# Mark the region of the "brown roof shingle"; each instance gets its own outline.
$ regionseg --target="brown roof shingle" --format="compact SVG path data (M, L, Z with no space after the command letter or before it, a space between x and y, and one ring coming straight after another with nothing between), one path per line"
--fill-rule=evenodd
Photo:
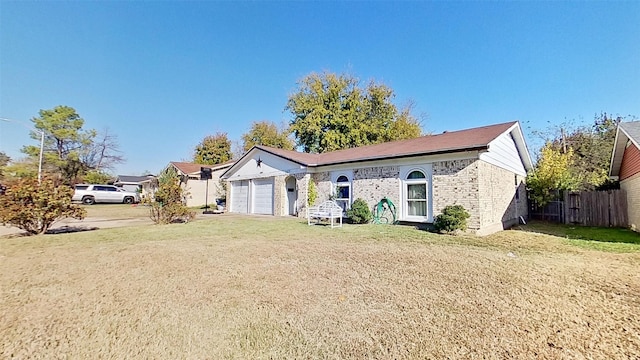
M445 132L441 134L424 136L417 138L365 146L319 154L312 154L261 146L255 147L306 166L318 166L351 162L433 154L463 151L484 148L493 140L508 130L518 122L504 123L457 131Z
M201 167L212 168L213 170L231 166L236 161L231 160L224 163L213 165L208 165L200 164L185 162L170 162L174 167L184 174L191 174L196 173L201 171Z

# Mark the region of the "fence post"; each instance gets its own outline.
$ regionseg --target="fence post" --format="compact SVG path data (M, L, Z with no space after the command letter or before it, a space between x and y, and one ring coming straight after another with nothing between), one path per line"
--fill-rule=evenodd
M567 214L571 211L568 211L569 203L569 195L567 190L564 190L563 193L563 215L562 222L563 224L567 224L568 222L568 216Z

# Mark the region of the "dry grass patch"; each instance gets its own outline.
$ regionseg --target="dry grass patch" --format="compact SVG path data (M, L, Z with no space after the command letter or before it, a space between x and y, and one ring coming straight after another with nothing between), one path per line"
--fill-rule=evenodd
M81 205L87 212L87 217L94 218L106 218L114 220L121 219L126 219L149 218L149 207L139 204L127 205L129 204L97 204L93 205Z
M91 232L0 240L0 357L39 358L51 357L98 358L334 358L637 358L640 354L640 254L584 250L556 237L511 231L484 238L439 236L404 227L382 226L347 226L334 230L289 219L219 216L189 224L112 229Z

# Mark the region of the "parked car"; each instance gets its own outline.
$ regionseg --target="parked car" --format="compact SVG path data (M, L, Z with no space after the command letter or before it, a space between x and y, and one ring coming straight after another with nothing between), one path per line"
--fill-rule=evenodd
M88 184L75 184L75 191L71 201L77 201L89 205L97 203L120 203L131 204L140 202L140 197L139 193L127 191L112 185Z

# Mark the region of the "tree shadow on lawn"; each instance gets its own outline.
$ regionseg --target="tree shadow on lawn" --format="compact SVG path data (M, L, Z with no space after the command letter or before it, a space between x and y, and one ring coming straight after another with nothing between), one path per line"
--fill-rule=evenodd
M66 225L66 226L59 227L47 230L45 233L46 235L55 234L60 234L80 232L99 230L99 227L91 226L70 226ZM27 231L21 230L8 234L0 235L0 238L8 238L6 239L34 236L33 234L29 234Z
M571 239L603 242L636 244L640 245L640 233L624 228L591 227L589 226L571 225L561 224L539 221L532 221L527 224L517 226L511 229L518 230L527 232L540 233Z
M72 226L66 225L64 226L47 230L45 234L54 234L73 233L78 232L91 231L100 229L99 227L91 226Z

